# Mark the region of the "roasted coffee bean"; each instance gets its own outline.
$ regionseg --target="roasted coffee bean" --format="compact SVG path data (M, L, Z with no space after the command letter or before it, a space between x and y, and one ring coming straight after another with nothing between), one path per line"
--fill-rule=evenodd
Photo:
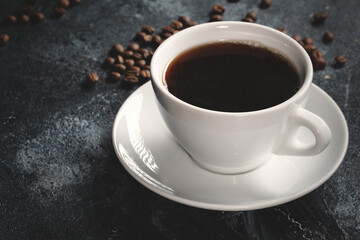
M306 45L313 45L314 43L313 39L309 37L306 37L303 39L303 43Z
M139 80L137 76L129 75L127 76L125 76L124 81L126 83L131 84L135 84L139 82Z
M117 43L112 46L112 51L114 55L118 55L123 53L124 51L124 47L120 44Z
M314 50L311 54L311 58L322 58L323 56L322 52L319 50Z
M210 21L222 21L223 19L222 15L218 14L212 14L210 17Z
M314 58L313 61L313 66L314 70L321 70L325 68L327 64L325 59L322 57L320 58Z
M3 23L11 24L15 23L17 20L16 16L12 15L9 15L5 17L3 21L5 22Z
M191 21L189 22L188 22L184 24L184 28L192 27L193 26L197 25L197 22Z
M116 58L116 63L124 64L123 63L125 62L123 57L121 55L117 55Z
M55 10L54 11L53 14L55 18L59 18L63 16L66 12L66 10L62 7L57 7L53 9Z
M117 72L110 72L108 76L108 78L109 80L114 82L120 80L121 78L121 74Z
M132 43L128 45L127 49L132 51L136 51L140 49L140 45L137 43Z
M43 21L45 18L44 14L40 12L34 12L32 16L32 18L33 22L37 22L35 23Z
M134 52L132 58L135 60L139 60L143 58L141 57L143 57L141 53L137 52Z
M162 32L161 35L163 39L166 39L170 37L171 35L172 37L172 34L168 32Z
M143 41L143 40L146 35L146 33L142 31L138 32L137 32L135 36L135 40Z
M278 27L277 30L285 34L287 34L288 33L286 29L282 27Z
M143 26L141 30L143 30L141 31L147 34L153 34L155 30L154 28L148 25L144 25L146 26Z
M295 40L300 43L301 41L302 43L302 39L301 36L297 35L294 35L291 37Z
M70 5L70 1L68 0L58 0L58 5L64 8L68 8Z
M151 77L151 74L149 70L141 70L140 75L143 79L147 79Z
M191 21L189 17L187 16L180 16L178 19L178 21L182 22L184 26L185 25L187 24L185 23L189 23Z
M246 17L241 20L244 22L254 23L254 20L252 18Z
M20 22L23 24L27 24L30 20L29 16L25 14L22 14L20 17Z
M163 32L167 32L173 34L175 30L175 29L169 26L164 26L161 28Z
M305 45L304 48L307 52L310 56L312 52L316 50L316 47L313 45Z
M141 48L137 51L142 55L142 58L146 59L150 54L149 55L149 50L148 50L145 48Z
M113 65L115 63L115 59L111 57L107 57L106 59L105 57L104 64L104 65L109 67ZM120 56L119 54L118 56Z
M181 30L183 27L183 23L179 21L174 21L170 24L170 28L171 27L176 30Z
M24 4L22 5L20 10L22 14L30 14L33 10L33 6L32 6L28 4Z
M133 56L134 52L130 50L125 50L127 51L123 51L122 55L126 58L131 58Z
M245 17L253 19L254 23L257 19L257 14L253 11L251 11L247 13Z
M328 31L329 32L325 32L323 36L323 40L325 43L329 43L329 42L333 41L334 37L334 34L333 33Z
M140 76L140 70L130 69L132 70L128 70L125 72L125 76L136 76L136 77Z
M214 6L213 4L212 11L214 14L223 14L226 10L226 9L223 5L219 4L215 4Z
M142 59L138 60L137 60L135 64L137 66L141 68L146 65L146 60Z
M91 73L90 73L86 75L86 79L91 83L97 83L99 80L99 78L97 74L93 72Z
M127 68L134 65L135 63L136 62L132 59L126 59L125 62L125 64Z
M336 64L340 66L345 64L347 60L347 58L345 56L341 55L335 57Z
M78 5L83 1L81 0L71 0L70 2L72 6L74 6Z
M328 17L328 13L324 12L320 12L315 14L314 15L314 22L316 23L320 23L324 21L326 21L324 20Z
M150 43L152 40L152 35L148 34L144 36L143 41L145 43Z
M158 35L154 35L152 39L152 43L156 46L160 45L162 42L162 38Z
M261 0L260 7L263 8L269 8L271 6L272 2L272 0Z
M135 66L134 64L134 66L130 66L127 70L128 71L132 71L139 72L140 74L141 68L139 66Z
M120 73L124 73L127 69L127 67L123 64L114 64L112 70L113 68L113 71Z
M150 65L146 65L141 68L145 70L150 70Z
M7 34L0 34L0 46L2 46L8 43L10 39L9 35Z

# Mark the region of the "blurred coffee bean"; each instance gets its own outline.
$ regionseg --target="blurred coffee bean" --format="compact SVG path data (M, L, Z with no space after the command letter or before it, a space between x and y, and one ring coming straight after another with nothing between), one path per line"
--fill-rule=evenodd
M220 14L220 15L224 13L226 10L226 9L223 5L219 4L214 4L216 5L213 5L212 9L212 13L216 14Z
M306 45L313 45L314 43L313 39L309 37L306 37L303 39L303 43Z
M220 14L212 14L210 17L210 21L222 21L223 19L222 15Z
M108 79L113 82L115 82L121 79L121 74L118 72L110 72L108 76Z
M269 8L271 6L272 2L271 0L261 0L260 5L261 8Z
M334 34L333 33L328 31L329 32L325 32L323 36L323 40L325 43L329 43L333 41L334 37Z
M90 73L86 75L86 80L87 78L88 82L93 83L97 83L99 80L99 78L97 74L93 72L91 73Z
M9 42L10 38L8 34L0 34L0 46L3 46Z
M250 18L253 20L254 23L257 19L257 14L253 11L251 11L247 13L245 17Z
M174 21L170 24L170 28L171 27L176 30L180 30L184 27L183 26L182 22L178 21Z

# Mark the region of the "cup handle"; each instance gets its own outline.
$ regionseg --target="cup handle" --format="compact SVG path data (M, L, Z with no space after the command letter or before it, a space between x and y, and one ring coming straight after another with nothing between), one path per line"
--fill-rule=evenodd
M325 121L321 118L315 114L299 106L290 116L284 133L280 140L278 145L273 152L278 155L310 156L319 154L328 146L331 140L331 131L329 127ZM308 128L313 134L315 138L315 144L306 144L297 140L296 137L296 131L300 126Z

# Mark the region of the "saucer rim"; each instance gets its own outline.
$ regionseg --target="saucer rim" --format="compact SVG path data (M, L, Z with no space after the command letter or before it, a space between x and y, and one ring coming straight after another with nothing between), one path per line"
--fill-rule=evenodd
M167 193L158 188L152 186L136 175L127 165L122 158L117 150L116 143L116 137L117 129L120 125L118 124L120 119L121 114L120 113L130 100L145 89L151 87L151 82L149 81L137 89L127 98L118 111L115 118L112 130L112 139L114 150L118 159L127 172L141 184L150 190L160 195L161 196L176 202L190 206L209 210L226 211L241 211L256 210L280 205L297 199L313 191L326 182L335 172L339 167L343 161L348 148L349 136L347 122L341 110L334 100L323 90L312 82L310 91L314 91L326 98L326 100L335 108L333 114L338 115L343 123L341 126L345 135L343 136L344 140L344 145L338 161L334 165L325 175L304 189L304 190L290 196L283 196L275 199L256 202L249 204L228 204L210 203L199 201L191 200L180 196ZM258 170L256 169L252 171Z

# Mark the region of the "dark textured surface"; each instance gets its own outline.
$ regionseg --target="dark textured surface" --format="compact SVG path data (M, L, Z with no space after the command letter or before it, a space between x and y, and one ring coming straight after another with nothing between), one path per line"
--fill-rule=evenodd
M234 3L223 1L163 0L105 1L85 0L78 6L68 11L62 19L56 20L49 18L56 1L39 1L35 8L44 12L46 19L42 23L23 26L0 27L0 33L8 33L11 38L9 43L0 49L0 239L150 239L245 239L360 239L360 163L360 70L359 65L360 43L360 20L358 0L338 1L334 0L314 1L297 1L275 0L269 9L260 10L257 5L258 1L244 0ZM285 27L291 35L312 36L316 45L322 51L329 64L326 69L315 73L314 82L327 92L340 106L348 122L350 137L349 148L343 163L335 174L323 185L311 193L295 201L279 206L262 210L243 212L221 212L198 209L176 203L156 195L138 183L125 171L116 158L111 141L111 129L116 112L124 101L136 88L125 89L116 84L110 84L105 81L106 72L100 66L111 45L116 42L127 44L143 24L150 24L158 29L180 15L188 15L197 22L206 22L213 3L222 3L228 8L223 20L241 20L250 9L258 13L258 23L273 27ZM21 1L0 0L0 18L20 8ZM323 25L311 26L311 14L318 11L327 11L330 15ZM100 77L100 82L91 89L84 83L85 73L96 71ZM344 53L349 59L344 68L336 69L332 67L334 56ZM321 43L321 36L327 30L335 33L335 40L329 44Z

